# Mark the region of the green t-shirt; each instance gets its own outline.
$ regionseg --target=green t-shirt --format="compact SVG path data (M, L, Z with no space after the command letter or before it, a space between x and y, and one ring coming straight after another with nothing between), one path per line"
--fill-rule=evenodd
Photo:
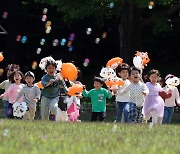
M83 90L83 96L85 97L89 97L91 98L92 108L92 112L105 112L106 110L106 98L110 98L112 97L110 93L107 89L103 88L99 88L101 89L96 90L98 89L92 89L89 91Z

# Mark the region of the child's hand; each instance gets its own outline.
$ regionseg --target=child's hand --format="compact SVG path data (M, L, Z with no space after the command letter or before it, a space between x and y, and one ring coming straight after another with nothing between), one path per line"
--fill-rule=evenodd
M83 97L84 96L80 95L75 96L80 99L83 98Z
M115 89L112 89L112 92L115 94L117 94L117 89L113 88Z
M77 109L80 110L80 105L77 104Z
M86 85L83 85L83 90L87 89L86 88Z
M52 84L55 80L54 79L50 79L49 83Z
M57 73L57 79L59 80L63 80L63 78L61 74L62 73Z
M3 94L1 94L0 97L1 100L3 98Z
M172 90L170 88L168 91L169 94L172 94Z
M36 103L38 102L38 99L36 98L32 100Z
M144 92L141 93L145 96L148 95Z

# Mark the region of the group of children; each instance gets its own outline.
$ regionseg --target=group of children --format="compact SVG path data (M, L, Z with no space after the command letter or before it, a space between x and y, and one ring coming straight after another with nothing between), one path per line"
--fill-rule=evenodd
M166 123L170 123L174 109L174 106L176 106L175 101L175 99L179 105L180 102L178 89L174 86L172 90L166 87L162 88L160 84L158 83L160 76L159 71L154 69L150 70L148 73L146 78L147 82L145 84L143 81L141 73L141 72L142 71L135 67L130 68L128 64L123 63L122 65L117 67L116 69L117 75L123 79L125 84L117 90L115 90L116 96L117 114L116 118L116 122L121 122L122 114L123 112L124 118L124 122L126 123L131 122L135 122L140 123L144 121L147 122L151 117L152 119L152 123L150 124L157 124ZM171 112L168 111L171 110Z
M138 123L149 120L152 116L152 124L161 124L163 119L163 123L170 123L171 119L174 110L175 102L175 98L178 104L179 102L179 93L176 87L171 90L167 89L163 89L158 82L160 75L158 70L151 70L148 74L148 80L150 81L145 84L142 79L141 72L142 71L135 67L130 68L128 64L124 63L119 66L116 69L117 76L121 78L124 82L124 85L117 89L108 90L102 87L104 83L103 79L95 76L94 83L94 88L87 92L85 85L82 93L84 97L91 97L92 108L91 121L97 121L98 118L100 121L104 121L106 116L106 98L111 98L114 94L117 108L116 122L122 122L122 114L125 123L137 122ZM42 77L41 82L44 88L40 91L38 87L34 85L35 77L34 73L29 71L24 76L20 69L19 65L12 64L7 66L7 79L0 84L0 88L5 90L4 94L0 96L4 101L4 114L6 118L13 118L13 110L12 106L14 102L20 102L25 101L28 107L28 110L23 117L23 119L33 120L35 116L36 108L36 104L40 99L41 105L41 120L49 120L50 114L52 120L56 120L56 116L60 107L61 109L62 97L62 91L64 91L63 95L72 103L65 107L65 111L67 114L67 108L69 108L69 121L78 121L79 112L80 104L80 96L67 96L68 86L67 82L59 75L57 75L56 70L57 64L53 61L49 60L46 64L45 69L47 73ZM73 110L73 114L77 114L74 120L71 116L71 110ZM163 99L159 94L164 90ZM26 86L22 83L25 77Z

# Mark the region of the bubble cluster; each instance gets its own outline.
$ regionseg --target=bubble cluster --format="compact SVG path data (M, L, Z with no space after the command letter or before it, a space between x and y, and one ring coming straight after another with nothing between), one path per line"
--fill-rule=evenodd
M106 38L107 36L107 32L103 32L102 37L102 38Z
M41 48L37 48L36 53L39 54L41 53Z
M74 32L73 34L72 32L69 37L69 40L72 41L74 40L75 36Z
M64 38L62 39L61 40L61 44L60 42L61 46L64 46L66 43L66 39Z
M32 69L36 69L38 65L37 61L33 61L32 64Z
M54 47L55 46L58 46L59 44L59 40L58 39L54 39L52 43Z
M73 46L70 46L68 49L69 52L72 52L73 48Z
M40 41L40 45L44 45L45 43L45 39L43 37Z
M86 34L89 35L92 33L92 29L91 28L87 28L86 30Z
M18 43L21 39L21 35L18 35L16 39L17 42L18 40Z
M23 36L21 39L21 43L26 43L27 41L27 36Z
M47 14L48 10L49 9L45 8L43 10L43 14Z
M154 2L152 1L150 1L148 7L150 9L152 9L154 6Z
M114 3L112 1L109 5L109 8L114 8Z
M87 67L89 64L90 60L87 58L85 58L83 64L84 67Z
M52 23L51 21L47 21L45 25L46 31L45 31L48 35L51 31L51 27Z
M3 12L2 18L5 19L8 17L8 12L4 11L6 12Z
M42 17L42 21L45 22L47 19L47 15L43 15Z
M96 38L95 41L96 44L99 44L100 42L100 38Z

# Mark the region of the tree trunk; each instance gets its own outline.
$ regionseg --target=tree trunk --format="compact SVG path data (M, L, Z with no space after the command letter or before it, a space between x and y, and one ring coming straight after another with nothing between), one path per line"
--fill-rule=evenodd
M141 33L141 10L132 4L128 2L125 2L124 5L124 9L122 13L119 26L120 44L120 57L123 58L124 62L128 63L128 64L132 65L132 60L135 53L139 50L141 51L142 50Z

